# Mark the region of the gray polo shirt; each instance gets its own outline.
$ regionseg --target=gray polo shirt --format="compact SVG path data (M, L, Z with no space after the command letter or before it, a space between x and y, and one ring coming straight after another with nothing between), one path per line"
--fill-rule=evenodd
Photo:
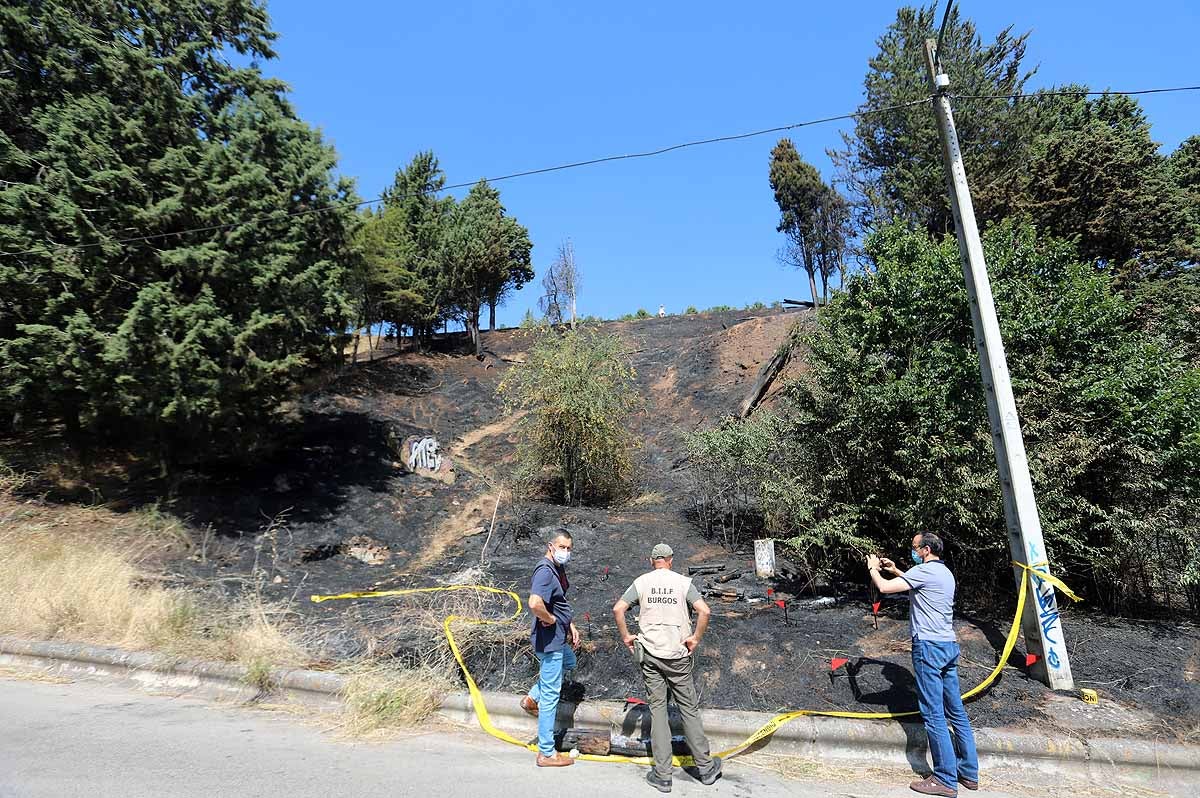
M912 638L923 641L956 642L956 637L952 623L956 583L953 575L942 561L934 560L914 567L900 575L910 586L910 622Z

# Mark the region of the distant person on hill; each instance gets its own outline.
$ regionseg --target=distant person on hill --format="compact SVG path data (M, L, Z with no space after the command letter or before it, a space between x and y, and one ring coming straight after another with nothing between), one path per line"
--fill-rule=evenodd
M666 316L665 305L660 304L658 312L658 317L662 318Z
M651 709L651 743L655 764L647 774L647 781L661 792L671 792L673 770L671 733L667 700L674 699L683 722L683 733L693 757L699 781L710 786L721 776L721 759L710 756L708 741L703 730L693 675L693 654L707 628L711 611L690 579L672 570L673 551L666 543L653 546L650 556L651 571L638 577L612 608L622 641L633 653L643 675ZM640 604L639 635L629 634L625 613L634 604ZM693 633L688 609L689 605L696 611L697 623Z
M937 534L925 533L912 537L911 556L915 566L905 572L892 561L872 554L867 557L870 578L880 593L889 594L910 591L910 620L914 673L918 690L919 707L924 721L934 766L932 775L910 784L911 789L922 794L957 797L959 785L971 790L978 790L979 766L973 732L961 698L958 673L959 648L952 622L956 583L953 575L942 560L943 542ZM892 579L884 579L880 570L895 574ZM955 731L952 739L946 722Z
M534 567L528 604L533 617L531 636L533 651L540 664L538 681L521 700L521 708L538 718L538 752L536 763L538 767L561 767L575 764L569 756L556 753L554 734L555 721L565 670L573 670L577 664L574 649L579 645L580 635L573 621L573 611L565 596L569 585L565 567L571 556L573 543L571 535L565 530L559 530L547 541L545 553Z

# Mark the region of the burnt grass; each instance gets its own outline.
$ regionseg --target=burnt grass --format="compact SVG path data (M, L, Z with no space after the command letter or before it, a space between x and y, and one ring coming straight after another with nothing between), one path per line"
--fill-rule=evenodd
M497 485L512 466L516 438L495 390L506 369L521 358L530 338L518 330L485 333L482 359L458 352L451 337L433 354L398 352L355 367L298 404L281 430L276 447L252 464L224 465L189 475L169 509L205 535L203 546L173 565L177 580L244 591L251 582L273 600L291 601L331 661L372 652L415 662L439 645L438 597L368 599L312 604L308 595L463 582L489 583L527 596L528 578L549 529L564 526L575 536L569 593L586 643L568 697L578 700L644 696L641 680L616 636L610 606L645 567L649 548L661 539L674 547L676 568L715 563L743 575L719 586L743 591L740 601L709 597L713 620L698 657L697 677L704 706L772 711L804 708L895 712L915 708L905 598L885 597L876 627L864 583L827 589L820 603L790 582L757 580L750 550L731 550L703 536L689 520L688 476L682 443L685 433L735 412L759 371L804 313L732 312L605 324L627 340L647 407L633 422L640 441L641 494L621 507L585 508L502 501L483 557ZM1086 608L1062 607L1077 686L1094 688L1137 718L1106 731L1194 736L1200 712L1200 632L1194 624L1108 618ZM1008 669L967 708L976 726L1055 725L1054 714L1042 711L1051 693L1027 675L1019 640ZM1015 599L962 596L956 622L963 653L960 672L964 689L979 683L995 664L1011 621ZM536 675L523 620L482 636L464 629L472 674L484 689L523 692ZM453 460L457 479L449 485L408 473L388 440L433 434ZM372 566L347 555L343 544L355 535L365 535L390 549L390 561ZM511 608L498 598L484 603L488 617L503 617ZM787 615L765 597L768 588L790 603ZM831 673L833 657L847 657L849 664ZM713 577L695 577L703 588Z

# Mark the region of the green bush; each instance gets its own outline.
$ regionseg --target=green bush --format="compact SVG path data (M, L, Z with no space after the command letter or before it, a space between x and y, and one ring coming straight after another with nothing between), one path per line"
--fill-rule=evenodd
M646 309L639 308L634 315L634 318L639 319L646 319L651 317L651 315Z
M336 154L318 130L299 120L282 83L259 70L275 37L261 3L176 2L154 6L106 4L84 7L61 1L25 3L4 17L4 60L18 66L0 71L5 120L0 166L5 185L0 197L0 251L24 253L0 263L0 416L25 415L27 424L62 422L69 443L79 451L114 442L177 477L186 466L212 455L244 452L270 424L278 408L323 368L340 364L349 311L346 274L358 258L351 241L358 225L352 181L337 176Z
M1166 339L1139 330L1134 304L1113 290L1107 277L1079 261L1071 245L1038 238L1033 229L1004 224L987 233L984 244L1046 542L1056 570L1110 611L1140 610L1151 604L1200 608L1200 373ZM909 535L929 529L946 535L959 577L986 593L990 585L1009 582L1007 534L965 292L954 239L936 243L893 226L871 236L866 245L875 273L855 276L822 312L816 332L805 335L811 370L787 395L790 425L781 438L793 487L807 497L785 521L797 537L863 536L902 553Z
M786 416L763 410L745 420L727 419L712 429L696 432L685 439L689 460L691 518L707 536L734 550L760 535L779 537L788 545L790 556L806 574L810 587L818 576L828 575L839 566L861 561L859 554L872 546L872 542L857 534L853 525L809 523L819 511L788 451L796 424Z
M694 315L698 313L697 307L690 305L685 309L685 315Z
M518 466L515 480L519 493L547 492L570 504L605 504L626 498L634 487L637 440L630 430L629 417L642 406L635 384L635 373L620 338L583 327L569 332L544 331L530 349L526 363L513 365L498 388L509 411L526 413L518 425Z

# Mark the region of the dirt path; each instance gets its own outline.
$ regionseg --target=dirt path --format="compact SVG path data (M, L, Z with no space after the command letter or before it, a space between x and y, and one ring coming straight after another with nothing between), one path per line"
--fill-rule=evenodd
M493 510L499 492L489 491L470 500L437 527L419 557L409 567L416 570L431 568L439 563L448 551L462 542L465 538L483 535L488 531Z
M453 441L450 448L451 456L456 468L480 478L490 489L469 499L447 519L439 524L422 552L411 566L416 569L431 568L443 559L446 553L466 538L486 534L491 525L492 515L497 506L497 500L503 492L495 475L473 461L468 452L472 447L489 438L509 433L525 414L521 411L507 416L497 421L469 431Z

